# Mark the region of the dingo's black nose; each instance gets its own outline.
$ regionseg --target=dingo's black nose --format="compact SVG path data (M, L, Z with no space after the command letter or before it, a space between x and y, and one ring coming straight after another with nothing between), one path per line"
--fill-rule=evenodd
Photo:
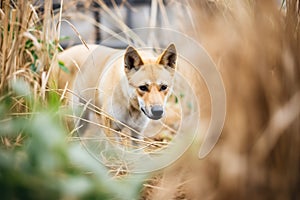
M163 112L163 107L158 105L154 105L151 109L151 112L154 117L159 117L160 118L162 116Z

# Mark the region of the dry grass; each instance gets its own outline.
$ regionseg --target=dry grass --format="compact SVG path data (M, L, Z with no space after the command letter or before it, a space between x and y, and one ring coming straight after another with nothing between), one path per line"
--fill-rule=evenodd
M25 100L22 96L12 97L13 102L8 112L2 114L8 114L12 116L26 116L30 117L33 114L31 109L36 107L34 101L42 100L45 105L49 103L46 100L48 92L47 86L50 72L49 70L55 55L58 51L58 40L55 27L52 20L51 10L45 9L43 15L33 3L29 1L22 2L6 1L1 1L0 8L1 37L0 44L0 98L2 102L12 95L12 85L15 80L21 79L30 84L33 93L31 103L25 101ZM3 146L10 147L20 146L20 141L24 138L20 135L15 138L2 137L1 139ZM46 1L45 8L49 7L53 3L50 1Z
M52 23L52 17L49 9L45 9L44 16L39 16L38 9L30 2L25 2L17 4L9 1L2 1L1 6L1 27L3 32L0 43L1 51L1 70L0 89L2 96L10 87L11 80L13 80L17 77L21 77L30 82L34 89L36 97L40 96L45 97L45 87L49 77L48 72L54 55L57 51L58 40L57 39L55 27ZM51 2L49 1L45 4L45 8L51 6Z
M190 15L189 22L183 21L183 30L192 35L206 48L217 65L223 77L227 94L227 116L225 126L221 138L211 153L204 160L198 160L197 153L199 142L174 165L156 175L145 184L141 199L298 199L300 195L298 189L300 181L300 160L299 156L300 148L299 106L300 98L299 88L300 84L300 63L299 0L286 0L287 10L282 10L271 0L262 1L256 0L249 1L227 0L215 1L190 1L185 4L180 2ZM2 0L0 14L1 29L0 52L0 101L10 94L10 81L20 77L29 82L33 90L35 99L47 100L49 70L58 51L59 29L52 19L60 20L66 10L74 1L65 2L65 11L54 17L49 9L52 1L46 1L44 16L41 16L30 2L25 1L21 4L16 5ZM119 40L129 41L136 40L139 45L143 45L136 35L125 25L116 5L113 9L107 7L99 0L104 12L109 13L116 24L122 31L130 31L127 37ZM152 2L151 15L149 24L154 25L158 12L154 6L159 6L165 26L170 25L162 1L158 0ZM11 109L14 115L30 115L28 107L21 98L16 98ZM1 141L6 147L20 146L24 138L20 135L14 138L1 137ZM81 16L110 34L115 34L112 30L86 16ZM123 168L113 167L112 173L116 175L124 174ZM182 5L178 11L179 16L182 12ZM90 0L85 6L90 6ZM202 120L207 120L205 114ZM154 141L145 141L149 144Z
M300 171L300 159L299 155L300 147L299 99L300 79L300 57L299 6L300 2L296 0L286 1L287 5L286 14L279 10L279 6L272 1L194 1L190 3L193 10L195 27L198 33L197 38L205 47L212 56L222 74L227 94L227 115L224 129L221 138L210 154L204 160L198 160L193 149L174 166L167 169L164 178L155 186L162 189L153 189L154 197L144 199L298 199L300 195L299 191ZM177 186L184 182L185 197L180 198L177 192L183 189Z

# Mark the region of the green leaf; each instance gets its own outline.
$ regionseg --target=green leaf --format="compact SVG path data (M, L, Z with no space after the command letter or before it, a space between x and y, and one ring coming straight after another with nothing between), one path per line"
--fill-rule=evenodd
M49 112L51 109L51 111L53 110L55 112L59 111L60 105L61 105L60 98L59 94L52 90L50 90L48 94L49 94L48 98Z
M33 62L30 66L30 69L34 72L38 71L37 70L37 68Z
M64 37L60 37L59 41L61 42L70 40L72 38L69 36L62 36Z
M59 66L64 72L69 73L70 73L69 69L65 66L64 62L60 61L58 61L58 64Z
M179 100L178 102L178 98L179 97L175 96L175 103L178 104Z
M29 39L25 42L25 49L29 49L34 46L33 43L33 41Z

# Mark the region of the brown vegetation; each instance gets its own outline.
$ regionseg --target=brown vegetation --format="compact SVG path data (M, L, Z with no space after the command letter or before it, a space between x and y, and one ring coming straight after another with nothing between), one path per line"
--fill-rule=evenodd
M191 9L192 22L181 21L183 29L201 43L212 57L222 75L227 95L227 113L225 125L221 137L211 153L201 161L197 155L201 139L195 143L185 155L173 165L152 176L144 185L141 199L299 199L300 171L300 103L300 33L299 29L300 17L300 0L285 0L282 8L272 0L198 0L185 2L177 1ZM29 197L41 186L38 182L27 185L28 177L41 181L45 186L40 194L36 198L51 194L56 197L60 194L76 199L90 195L89 191L98 191L92 194L98 197L103 193L96 185L104 173L99 173L95 176L86 176L95 179L85 191L79 191L78 194L68 193L67 186L74 187L72 191L77 192L77 183L82 183L82 171L77 171L78 182L71 179L65 188L57 188L53 194L53 188L47 188L49 180L57 186L57 180L66 180L64 174L69 171L68 177L74 176L74 172L70 172L70 164L61 168L59 174L56 167L44 180L39 172L34 172L38 167L34 168L32 174L24 176L27 171L21 167L16 169L10 166L12 162L17 167L20 161L26 166L31 166L24 157L37 158L40 149L39 138L32 140L32 133L28 134L16 123L6 127L11 132L15 131L14 135L6 137L5 123L26 115L26 124L32 123L31 119L35 119L33 112L39 111L35 103L31 104L25 98L12 96L12 101L6 110L2 107L7 104L6 97L11 96L11 80L21 77L32 86L33 98L43 104L50 104L48 79L59 45L59 23L54 24L53 17L50 9L44 9L43 16L28 2L1 1L0 8L1 33L0 48L0 81L1 153L1 158L10 158L10 154L15 156L11 162L1 160L1 167L9 172L6 179L0 179L2 188L10 190L2 191L9 197L22 197L25 190ZM128 29L120 18L115 14L114 22L124 30ZM51 146L45 155L56 157L65 155L59 152L54 154ZM24 140L32 141L33 149L22 148ZM12 147L20 147L20 151L15 154L3 150ZM198 94L206 104L210 100L206 90L204 96ZM106 13L113 12L100 0L99 1ZM119 188L121 194L129 191L123 184ZM45 147L51 142L45 134L43 142ZM209 121L209 112L201 116L203 121ZM163 8L162 0L153 1L153 5L158 5ZM48 157L41 157L41 166L48 161ZM45 8L51 8L51 1L45 1ZM93 21L93 24L109 32L105 27ZM77 160L84 164L84 156L79 156ZM98 162L94 168L85 168L87 172L98 168ZM42 129L37 129L35 134L39 135ZM62 15L54 15L56 21ZM77 159L73 154L67 158ZM7 185L7 180L13 181L11 185ZM108 182L106 175L103 182ZM21 178L13 180L16 175ZM205 134L206 127L201 129ZM59 98L55 104L59 106ZM67 136L62 132L61 137ZM158 17L152 14L153 19ZM110 192L116 189L111 187ZM32 128L28 132L34 132ZM58 133L55 129L52 133ZM136 183L134 189L138 188ZM3 109L6 113L1 113Z
M300 78L300 57L299 6L300 2L296 0L286 1L287 9L281 8L273 1L194 1L190 3L193 8L195 29L198 33L197 38L205 47L212 56L224 79L227 97L227 113L225 125L220 139L210 154L202 160L198 160L193 149L172 167L166 170L159 184L153 189L153 197L148 199L298 199L300 195L299 191L300 177L300 134L299 120L300 104L299 82ZM184 197L177 194L183 187L185 193Z

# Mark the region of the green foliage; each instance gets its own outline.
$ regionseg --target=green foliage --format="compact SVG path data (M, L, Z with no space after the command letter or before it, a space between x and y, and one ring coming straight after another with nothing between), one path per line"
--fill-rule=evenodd
M70 73L69 69L65 66L64 62L60 61L58 61L58 65L64 72L69 73Z
M1 199L137 199L144 177L145 176L128 176L120 180L115 180L108 175L107 169L90 156L81 146L80 143L68 143L66 131L63 125L62 120L58 95L54 93L49 94L49 100L47 105L43 104L37 100L33 100L29 85L24 81L19 80L13 83L13 94L8 94L6 97L0 98L0 138L13 138L21 135L25 139L19 147L8 147L4 145L0 145L0 189ZM18 115L11 109L17 99L19 103L22 101L30 114L26 115L22 114Z
M38 71L37 70L37 60L39 59L36 51L32 40L28 39L25 43L25 49L29 51L33 60L31 62L30 69L34 72ZM39 43L41 42L39 41L38 41Z

